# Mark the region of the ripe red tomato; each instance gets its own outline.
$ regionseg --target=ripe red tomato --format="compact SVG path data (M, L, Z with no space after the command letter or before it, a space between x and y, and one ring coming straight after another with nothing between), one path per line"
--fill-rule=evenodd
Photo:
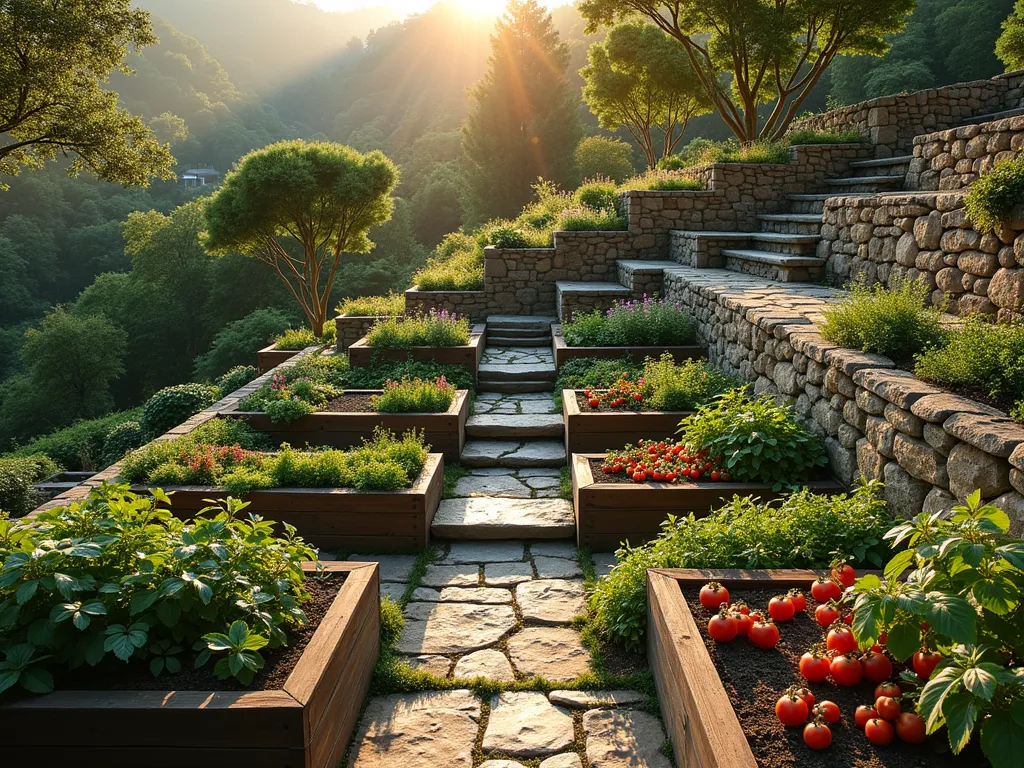
M689 475L691 479L695 480L701 478L702 473L701 469L694 468L689 471Z
M807 686L793 685L787 690L787 694L797 696L803 700L808 706L808 708L812 708L815 704L816 700L814 695Z
M749 615L737 611L733 611L732 615L737 627L737 636L747 636L752 625L753 625L753 621Z
M710 582L700 589L699 598L701 603L705 608L712 609L717 609L729 602L729 593L727 589L718 582Z
M818 624L823 627L829 627L839 619L839 611L832 605L825 603L816 607L815 612L815 618Z
M830 672L830 660L823 656L812 651L803 654L800 659L798 665L800 674L806 679L811 682L821 682L825 680Z
M633 481L638 483L643 482L644 478L644 473L640 472L633 472L632 477Z
M891 677L893 673L893 667L891 662L884 654L872 651L865 654L862 660L862 664L865 678L872 682L878 683Z
M778 699L775 708L776 715L783 724L788 727L793 727L805 723L809 713L809 708L806 702L798 696L787 694Z
M912 665L919 678L923 680L929 679L936 666L942 658L941 654L924 649L914 654L912 660Z
M838 705L831 701L825 700L816 705L814 711L823 719L829 723L835 723L840 720L841 714Z
M881 696L887 696L893 698L899 698L902 692L899 686L895 682L887 681L879 684L874 691L874 698L877 698Z
M837 684L845 686L853 686L857 684L862 680L863 672L859 659L851 655L841 655L832 660L830 667L830 673Z
M874 707L879 716L884 719L892 721L896 719L900 713L900 704L896 699L882 695L875 700Z
M855 721L859 728L863 728L869 720L877 718L878 714L872 706L868 705L859 705L855 712Z
M776 596L769 601L768 608L768 613L774 621L781 622L788 621L792 619L794 615L795 609L791 601L787 598L783 596Z
M593 398L589 400L589 406L595 408L600 406L600 399L596 398Z
M803 732L803 738L806 745L812 749L817 750L822 750L830 746L832 739L832 734L830 729L825 723L814 721L806 725Z
M769 621L758 621L753 624L748 633L749 640L757 647L763 649L770 649L775 647L779 641L780 637L779 631L776 625Z
M851 612L842 616L842 621L847 625L852 625L853 616Z
M895 730L900 739L908 743L915 744L920 744L924 742L926 738L926 725L924 719L915 713L907 712L902 712L897 718Z
M844 587L852 587L856 579L856 574L854 569L848 564L843 564L835 567L831 571L831 578L836 581Z
M787 593L787 597L793 605L795 613L803 613L806 609L806 598L803 592L797 589L792 589Z
M853 652L857 647L857 643L855 638L851 629L845 626L838 626L828 632L826 643L827 649L836 651L840 654L845 654Z
M875 718L868 721L864 728L866 736L871 743L877 745L886 745L892 743L894 736L894 730L892 725L888 722L882 719Z
M750 615L751 612L749 606L743 601L737 601L731 606L734 611L741 613L745 615Z
M724 608L720 613L710 619L708 623L708 631L711 637L717 642L722 643L731 641L737 636L737 627L735 619Z
M812 596L818 603L825 603L831 600L839 600L842 596L842 590L837 582L830 579L820 578L812 582L811 589Z

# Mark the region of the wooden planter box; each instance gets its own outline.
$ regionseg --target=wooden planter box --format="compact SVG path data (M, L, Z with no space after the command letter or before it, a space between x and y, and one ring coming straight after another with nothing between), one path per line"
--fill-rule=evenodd
M552 324L552 347L556 369L569 360L583 358L617 359L626 358L635 363L643 363L647 357L658 359L666 352L670 353L676 362L694 359L698 360L707 358L707 348L695 345L673 346L611 347L580 347L568 346L563 336L560 324Z
M425 431L424 441L431 446L432 451L444 455L445 460L455 462L459 460L465 440L465 428L469 409L468 390L459 390L447 412L437 413L318 412L290 422L273 422L264 412L232 411L224 412L223 417L244 419L254 428L266 434L277 444L286 442L293 446L328 446L342 449L360 445L364 439L371 439L376 427L385 427L398 436L412 429ZM380 394L382 390L346 390L346 394Z
M336 336L336 348L339 353L345 352L355 342L365 336L378 321L391 319L387 316L354 316L342 315L335 318Z
M274 343L257 352L257 366L258 373L263 374L295 356L303 350L280 350L276 349Z
M377 563L324 563L326 570L348 574L344 584L281 689L260 691L105 691L59 690L45 696L19 699L0 706L0 735L5 765L76 766L83 768L142 765L148 768L245 765L249 768L333 768L341 762L369 686L380 648L379 576Z
M594 551L614 551L627 539L633 546L652 540L661 533L661 525L670 514L678 516L692 513L699 518L705 516L713 509L719 507L737 495L758 497L763 501L779 498L786 493L773 491L770 486L756 483L697 481L683 484L660 483L651 481L643 483L596 483L589 464L590 459L603 460L605 453L594 454L573 454L571 460L573 495L578 547L587 547ZM811 481L804 484L816 493L841 493L847 490L840 482L829 479Z
M681 420L694 412L690 411L630 411L625 409L617 411L590 411L579 407L576 394L579 390L566 389L562 391L566 449L567 455L578 453L602 453L612 449L618 449L642 439L662 439L675 433Z
M704 644L701 633L688 606L681 589L697 591L710 580L718 581L729 589L769 587L781 594L794 587L803 589L820 574L805 570L741 571L737 570L649 569L647 573L647 659L653 674L666 730L672 744L678 768L759 768L732 704Z
M347 488L281 488L253 491L242 496L251 505L245 510L273 521L287 522L296 527L297 533L314 545L326 549L350 549L366 551L421 551L428 545L432 520L440 501L443 488L443 456L433 453L428 458L423 470L411 488L390 492L360 492ZM170 511L180 518L191 518L201 509L210 505L204 500L223 498L230 494L223 488L215 487L186 486L163 488L172 493ZM147 493L150 486L133 487L134 492Z
M476 377L485 344L486 328L484 324L473 325L468 345L452 347L416 347L401 349L376 349L367 345L365 336L347 348L351 367L366 367L378 362L402 361L410 358L414 360L427 362L432 361L440 364L463 365Z

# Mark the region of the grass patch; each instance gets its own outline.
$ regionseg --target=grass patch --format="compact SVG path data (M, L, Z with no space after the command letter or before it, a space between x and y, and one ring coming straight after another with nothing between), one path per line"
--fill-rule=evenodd
M446 499L454 498L455 487L460 479L470 474L469 469L457 463L445 464L443 483L443 498Z
M386 316L391 317L403 314L405 310L405 298L403 293L391 293L386 296L370 296L350 298L341 302L336 309L338 315L353 317L380 316Z
M572 501L573 497L573 493L571 473L571 469L567 466L563 466L560 471L559 497L568 501Z

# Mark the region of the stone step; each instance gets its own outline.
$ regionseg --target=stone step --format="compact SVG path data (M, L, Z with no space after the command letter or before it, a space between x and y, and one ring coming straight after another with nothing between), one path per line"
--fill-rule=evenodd
M770 232L793 234L819 235L821 226L821 215L816 213L780 213L776 214L764 214L758 216L763 231Z
M914 155L901 155L884 158L878 158L866 160L853 161L849 163L849 167L855 171L859 171L867 169L873 169L906 166L912 161Z
M514 439L561 438L564 434L563 416L559 413L549 414L482 414L470 416L466 425L466 434L468 438Z
M866 197L872 194L868 192L850 192L845 191L832 193L816 193L788 194L784 197L789 201L790 211L795 214L814 213L819 214L823 213L825 201L833 197Z
M482 382L511 381L554 381L556 377L556 369L553 363L481 363L478 368L478 380Z
M551 381L529 380L521 380L519 381L480 381L477 388L477 392L491 392L503 394L515 394L528 393L553 392L553 384Z
M486 324L489 333L493 331L516 331L545 332L550 333L550 324L557 322L557 318L552 316L531 316L495 315L486 318Z
M871 176L854 176L838 178L825 179L825 184L836 188L845 191L865 192L890 191L902 187L905 179L905 175L875 175Z
M776 253L791 254L801 254L814 253L820 240L820 234L799 234L763 232L751 233L751 240L755 250L767 251Z
M753 250L728 249L723 251L727 270L764 277L781 282L806 282L816 279L821 273L825 264L824 260L813 256L787 254L768 251Z
M503 335L493 335L489 333L487 337L487 346L492 347L535 347L543 345L548 345L552 342L550 332L546 335L524 335L520 337L515 337Z
M585 312L597 309L605 310L611 307L615 300L632 298L632 290L618 283L590 281L556 281L556 305L559 319L563 322L569 321L575 312Z
M504 467L513 468L536 467L560 467L566 464L565 444L558 440L514 440L474 439L466 442L459 462L470 467Z
M562 539L574 537L575 527L572 503L562 499L517 499L497 497L472 497L442 500L431 524L431 536L440 539L474 540L535 539Z
M958 125L969 125L985 123L1018 116L1024 115L1024 107L1017 108L983 115L979 115L962 121Z
M616 262L619 283L624 287L630 290L632 295L636 295L660 293L662 289L663 274L666 267L677 266L675 262L668 260L641 260L623 259Z

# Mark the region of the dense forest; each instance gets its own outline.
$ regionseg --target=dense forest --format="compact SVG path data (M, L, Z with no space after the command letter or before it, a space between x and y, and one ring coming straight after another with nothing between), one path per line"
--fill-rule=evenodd
M391 220L370 230L370 252L344 254L331 300L403 290L445 235L498 216L513 216L527 200L537 175L570 189L582 171L572 165L572 150L585 135L627 142L626 171L640 171L655 159L624 125L609 130L584 100L584 69L592 46L605 41L606 28L588 35L579 7L568 5L540 12L501 28L493 18L444 3L403 19L386 6L332 14L310 3L287 0L137 0L135 5L150 12L157 42L127 55L128 73L115 72L105 86L171 150L176 178L154 179L145 187L123 187L86 173L69 178L66 157L3 179L9 187L0 196L0 450L17 450L45 434L78 422L130 411L163 386L214 379L235 364L251 362L253 350L302 318L282 285L262 263L235 253L213 256L202 247L204 189L186 187L181 176L190 168L212 168L225 174L249 151L289 138L340 142L362 152L381 149L400 171ZM999 73L1004 67L993 53L1002 22L1012 10L1012 0L921 0L884 56L840 55L801 105L806 110ZM520 164L502 127L514 119L521 73L503 70L502 36L519 34L523 24L541 41L550 70L533 78L532 109L544 103L546 121L537 134L548 154L538 165ZM686 124L678 148L698 137L718 140L731 134L721 116L706 105ZM488 161L497 155L509 157L505 168Z

